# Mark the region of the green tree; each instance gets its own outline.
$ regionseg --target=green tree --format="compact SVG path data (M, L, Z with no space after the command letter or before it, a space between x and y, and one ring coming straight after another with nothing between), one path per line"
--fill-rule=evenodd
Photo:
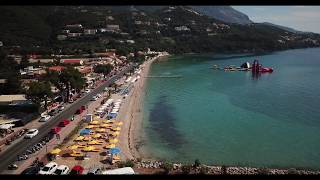
M106 76L112 71L113 67L111 64L106 64L108 65L98 65L94 67L94 72L97 73L103 73L104 75L105 76Z
M0 65L1 63L0 70L0 79L6 79L6 84L0 88L0 94L14 94L21 93L23 90L21 86L21 77L19 71L19 65L13 60L8 58L6 52L2 50L0 50Z
M53 95L51 90L51 86L49 82L32 82L29 84L29 88L26 93L28 98L32 100L33 102L39 106L43 100L45 102L44 106L47 111L47 100L53 96L51 95Z
M65 86L60 89L63 89L64 87L64 93L66 94L66 98L63 99L67 102L70 98L70 92L71 88L73 88L78 92L82 89L84 88L85 82L85 81L82 74L76 69L72 67L68 67L64 70L63 70L59 76L59 82Z
M20 69L23 69L29 66L30 64L26 55L23 55L21 60L20 63Z

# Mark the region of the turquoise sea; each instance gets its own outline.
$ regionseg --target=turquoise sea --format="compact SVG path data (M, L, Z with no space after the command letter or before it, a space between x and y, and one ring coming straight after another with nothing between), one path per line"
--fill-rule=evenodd
M183 78L148 78L144 103L143 125L145 142L143 147L147 152L146 156L178 162L194 162L195 159L199 159L201 163L223 165L233 165L263 167L299 167L320 169L320 48L283 51L265 55L254 56L244 55L217 55L209 54L174 56L169 57L167 61L156 62L151 67L149 75L155 76L162 75L179 75ZM270 74L263 74L258 78L253 78L251 72L227 72L211 69L214 64L224 67L226 65L234 65L238 66L247 61L251 62L256 58L266 67L274 67L274 72Z

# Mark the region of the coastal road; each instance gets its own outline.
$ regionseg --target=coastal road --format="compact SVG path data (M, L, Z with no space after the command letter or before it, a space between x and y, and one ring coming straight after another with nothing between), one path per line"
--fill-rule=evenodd
M8 165L16 161L17 156L22 154L31 146L32 146L37 143L45 136L50 132L51 128L52 128L58 125L61 120L69 117L73 115L76 111L78 109L83 105L87 104L91 100L92 96L96 95L98 93L103 91L105 87L107 87L123 76L124 74L133 68L133 65L131 65L125 69L112 77L105 82L101 85L73 103L67 108L66 109L55 116L49 121L38 129L39 130L39 134L33 138L31 139L24 139L20 142L16 144L15 144L0 155L0 172L2 172L7 169Z

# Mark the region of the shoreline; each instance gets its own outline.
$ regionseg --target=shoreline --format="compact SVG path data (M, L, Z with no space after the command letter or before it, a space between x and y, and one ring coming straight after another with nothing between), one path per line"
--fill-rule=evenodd
M122 151L123 159L124 160L130 159L131 160L144 159L143 154L140 148L140 144L143 140L142 136L143 136L142 124L143 110L143 102L144 96L146 92L145 85L146 87L146 80L145 76L149 75L150 66L151 68L152 63L164 57L169 56L161 54L157 56L150 59L146 61L140 65L141 69L140 77L141 77L139 81L135 83L133 88L126 98L125 103L118 116L117 119L124 122L123 128L119 138L119 145Z

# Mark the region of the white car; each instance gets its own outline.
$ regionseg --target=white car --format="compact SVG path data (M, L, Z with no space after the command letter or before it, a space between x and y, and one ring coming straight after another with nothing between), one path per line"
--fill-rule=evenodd
M49 115L44 115L43 117L42 115L39 121L40 122L45 122L49 120L51 116Z
M69 167L68 167L64 165L59 165L55 171L54 174L57 175L64 175L68 174L70 170Z
M59 111L62 111L66 108L64 106L60 106L58 107Z
M58 164L54 162L51 162L49 163L45 166L39 171L39 174L45 175L49 175L54 173L56 170L58 166Z
M38 129L29 129L26 134L25 137L26 139L30 139L37 135L39 133Z
M85 92L85 93L89 93L90 91L90 89L86 89Z
M100 98L101 96L101 94L97 94L96 97Z
M93 96L91 100L94 101L98 100L98 97L97 96Z

